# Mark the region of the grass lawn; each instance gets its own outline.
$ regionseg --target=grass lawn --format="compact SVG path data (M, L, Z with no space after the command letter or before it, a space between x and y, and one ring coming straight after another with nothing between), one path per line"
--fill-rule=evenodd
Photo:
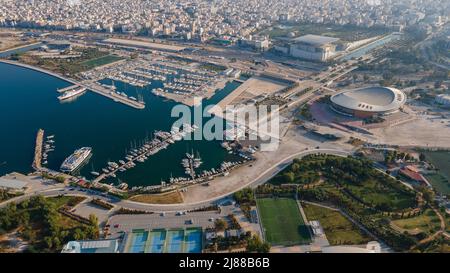
M437 191L450 196L450 151L424 151L423 153L427 161L428 161L440 170L436 174L426 175L426 177L432 185Z
M409 194L405 193L384 185L377 181L370 179L360 184L361 185L346 184L346 188L347 188L355 195L366 203L375 206L379 206L383 204L387 204L394 210L400 210L415 207L415 198Z
M433 187L436 191L446 195L450 195L450 183L448 179L443 175L442 176L441 172L437 172L439 173L429 174L425 175L426 179L431 183Z
M200 64L199 67L201 69L213 71L218 73L223 71L227 68L226 67L219 65L207 63L202 63L204 64Z
M86 197L70 196L60 196L56 197L48 197L47 200L54 204L58 208L66 204L70 206L74 206L79 203L86 199L84 198Z
M450 151L426 151L422 153L424 153L427 161L431 162L435 167L439 168L442 173L447 177L450 177Z
M311 240L308 230L301 215L295 200L290 198L263 198L261 199L257 199L257 204L262 224L265 230L265 239L273 245L284 245L305 244L310 242Z
M112 55L107 55L97 58L88 60L80 63L81 64L85 66L88 70L98 66L101 66L107 64L123 59L123 58L118 56Z
M182 195L178 191L174 191L174 192L165 193L161 194L142 194L133 196L129 198L129 200L139 202L145 203L160 204L167 204L182 203L183 199Z
M417 229L423 232L432 233L438 230L440 226L440 223L439 219L432 209L426 209L423 214L410 218L408 218L395 220L391 221L400 228L408 230L412 230Z
M325 233L327 238L331 245L339 245L343 244L350 245L363 244L373 240L345 217L338 211L331 210L326 208L309 204L302 204L304 210L308 221L315 220L319 221Z
M433 186L437 191L442 190L442 192L446 194L450 194L450 151L426 151L422 153L424 153L427 161L433 164L439 171L437 175L430 177L431 182Z

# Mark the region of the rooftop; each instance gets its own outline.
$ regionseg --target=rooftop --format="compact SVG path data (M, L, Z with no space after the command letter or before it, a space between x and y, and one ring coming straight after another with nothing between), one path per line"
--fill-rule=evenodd
M67 243L64 247L61 252L64 253L114 253L118 252L118 240L90 240L88 241L71 241Z
M339 41L339 38L335 38L331 37L316 35L309 34L307 35L301 36L294 39L292 39L296 42L298 42L312 45L319 46L332 43Z
M330 98L332 102L346 108L357 110L372 112L383 112L397 109L403 105L406 100L406 95L398 89L386 87L366 87L358 89L347 90L334 95Z
M139 40L123 39L114 38L111 38L104 40L104 42L123 45L128 46L142 47L151 49L167 51L181 51L185 49L185 47L181 46L172 45L156 43L143 41Z

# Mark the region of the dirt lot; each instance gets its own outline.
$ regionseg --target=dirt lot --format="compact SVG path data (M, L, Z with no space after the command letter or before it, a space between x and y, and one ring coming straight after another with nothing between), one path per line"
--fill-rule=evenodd
M227 105L235 105L241 103L245 103L249 99L251 99L261 95L274 93L286 87L287 84L280 82L275 81L270 79L256 76L253 76L242 84L226 97L217 104L220 108L212 109L212 110L217 116L221 116L220 109L225 109Z
M183 197L181 193L179 192L169 192L171 193L157 194L144 194L133 196L128 200L145 203L160 204L169 204L182 203L183 201Z
M440 119L435 116L426 115L416 116L418 118L412 122L409 122L391 127L380 129L376 129L372 130L378 138L380 143L387 143L397 145L429 147L450 147L450 128L449 121Z

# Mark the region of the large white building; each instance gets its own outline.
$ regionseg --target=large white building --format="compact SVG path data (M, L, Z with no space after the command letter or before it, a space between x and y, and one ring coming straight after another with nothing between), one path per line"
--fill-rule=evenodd
M398 111L406 101L406 95L401 91L397 89L389 87L367 87L351 90L347 90L334 95L331 97L332 109L337 112L342 114L365 118L376 115L382 115L392 113Z
M294 57L310 60L319 61L326 61L330 59L335 56L336 52L336 43L340 39L330 37L315 35L308 34L294 39L294 42L290 46L289 50L289 54Z

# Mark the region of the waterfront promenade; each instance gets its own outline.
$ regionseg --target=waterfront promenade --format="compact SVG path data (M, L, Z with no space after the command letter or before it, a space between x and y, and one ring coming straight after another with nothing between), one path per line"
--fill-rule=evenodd
M111 99L116 102L118 102L137 109L144 109L145 105L143 102L135 101L117 94L108 89L103 87L99 84L93 81L78 81L48 70L34 66L22 63L15 61L0 59L0 63L4 63L17 66L47 74L54 77L58 78L74 85L82 86L86 88L90 91L106 97Z

